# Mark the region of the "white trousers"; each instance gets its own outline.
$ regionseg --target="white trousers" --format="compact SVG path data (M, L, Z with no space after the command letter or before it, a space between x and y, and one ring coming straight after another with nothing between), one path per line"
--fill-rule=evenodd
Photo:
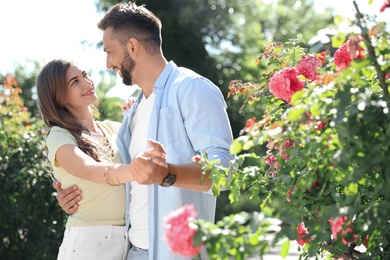
M70 227L65 229L63 241L60 247L57 260L99 260L97 259L106 260L121 260L126 258L128 248L126 231L124 226L89 226L85 227Z

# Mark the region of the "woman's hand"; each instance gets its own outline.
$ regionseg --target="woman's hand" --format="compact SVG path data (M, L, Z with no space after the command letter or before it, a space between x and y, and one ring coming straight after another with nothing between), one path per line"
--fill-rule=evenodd
M130 97L124 101L124 105L122 106L121 107L122 111L125 111L130 109L134 103L136 99L137 98L132 96Z

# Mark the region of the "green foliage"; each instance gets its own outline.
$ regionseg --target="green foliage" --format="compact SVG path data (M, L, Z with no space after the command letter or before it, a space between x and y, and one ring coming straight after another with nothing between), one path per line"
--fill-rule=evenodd
M390 255L389 233L390 225L390 166L388 158L390 141L389 89L390 53L388 46L390 35L385 26L362 18L356 22L361 28L361 36L352 35L351 41L358 41L349 48L365 46L366 58L353 60L345 70L337 69L331 56L324 57L327 61L319 71L319 78L312 82L300 76L305 82L305 88L295 93L290 103L284 102L273 95L268 88L270 80L276 72L287 67L295 67L308 50L300 45L299 41L291 40L284 44L278 43L268 45L257 60L264 65L257 83L232 81L230 87L230 96L240 96L245 98L244 104L248 106L258 103L264 108L259 113L259 119L251 118L230 149L239 154L234 162L238 169L228 185L230 202L238 201L244 191L252 200L261 202L260 211L264 214L280 221L273 243L286 239L298 240L297 226L303 222L308 230L310 240L301 249L301 258L320 257L325 249L332 256L347 259L387 259ZM228 224L238 216L234 215L215 225L220 226L230 226L224 238L202 229L215 230L214 225L196 220L211 258L216 257L220 249L236 259L242 259L243 255L237 255L228 248L232 244L249 254L260 248L261 253L264 247L262 238L243 240L243 244L237 245L235 239L251 235L255 232L267 232L267 227L255 225L258 230L249 229L253 224L243 223L238 227ZM348 241L354 241L352 234L356 234L356 241L352 243L343 242L341 238L332 237L330 221L345 215L349 221L343 228L352 231L343 237ZM206 169L212 169L212 177L218 181L221 173L226 179L227 169L215 168L201 161L201 165L207 165ZM281 254L285 255L290 244L284 243ZM256 152L257 147L262 147L264 152Z
M23 103L20 97L21 89L17 87L17 81L8 74L4 79L4 83L0 87L0 181L1 185L0 202L1 207L0 216L1 227L0 232L0 259L52 259L56 257L63 233L65 215L58 206L53 194L52 182L45 168L47 163L45 152L43 124L40 119L33 117Z
M115 83L115 79L109 73L109 81L103 77L101 81L96 86L98 98L98 102L97 106L99 114L98 119L104 121L102 120L108 119L114 121L121 122L123 118L123 112L121 109L121 107L124 103L123 99L118 97L107 97L106 94L109 90Z
M26 72L26 68L19 65L15 71L15 76L7 75L0 78L3 83L0 87L0 179L1 186L0 201L1 208L0 215L1 228L0 233L1 242L0 247L0 259L55 259L62 239L66 221L66 215L57 204L49 172L51 168L46 157L45 138L47 130L40 117L35 94L35 76L40 65L35 61L33 65L34 69L30 72ZM124 114L120 108L124 101L116 97L106 97L105 94L113 83L113 79L108 83L103 79L97 85L99 101L98 107L100 120L110 119L120 122Z
M209 245L208 252L211 259L226 260L233 256L235 259L244 260L253 253L253 249L255 246L261 256L269 247L266 236L274 233L273 226L270 220L266 219L264 215L257 212L250 213L242 212L241 213L229 216L226 217L214 224L200 220L197 222L199 229L194 238L194 244L195 246L205 242ZM259 242L259 238L263 239Z

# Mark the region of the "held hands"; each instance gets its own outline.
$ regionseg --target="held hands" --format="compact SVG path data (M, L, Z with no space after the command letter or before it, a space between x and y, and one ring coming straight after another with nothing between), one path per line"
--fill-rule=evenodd
M152 184L154 183L161 184L163 179L169 173L168 165L166 162L166 155L164 147L158 142L153 140L148 140L149 144L151 148L146 150L138 155L137 158L133 159L130 165L135 181L141 184ZM53 186L57 192L56 198L60 207L64 210L63 211L70 215L76 212L79 208L78 202L82 199L81 192L76 185L71 186L63 190L60 182L53 182Z
M139 184L161 184L164 177L166 177L169 171L168 165L166 162L166 153L164 147L159 142L149 139L148 142L151 148L139 154L138 154L136 158L132 160L131 165L132 171L134 172L133 176Z

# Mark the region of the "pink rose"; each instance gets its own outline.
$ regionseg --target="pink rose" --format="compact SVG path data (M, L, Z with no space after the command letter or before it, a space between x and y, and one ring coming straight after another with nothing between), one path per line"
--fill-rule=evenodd
M337 240L338 239L338 235L340 235L344 244L348 245L356 242L358 237L356 233L355 235L354 232L351 227L351 223L348 220L347 216L343 215L341 216L335 220L332 219L334 218L330 218L329 221L330 222L333 239ZM352 241L347 241L346 237L348 233L352 234ZM348 222L348 224L345 228L344 226L346 222Z
M318 74L317 70L321 67L322 64L320 59L318 58L319 57L306 55L302 57L300 62L298 63L296 67L300 74L301 74L310 81L314 81L317 78Z
M363 53L364 49L359 46L360 38L354 38L352 37L347 41L335 52L334 57L334 62L335 64L340 70L344 70L354 59L362 59L366 57Z
M269 85L269 89L272 94L276 97L285 101L289 103L291 102L291 98L296 91L302 90L304 86L304 82L297 77L300 73L296 68L292 67L288 67L279 71L273 75L270 81Z
M271 166L273 166L276 170L279 166L279 163L277 161L277 157L273 154L272 154L270 149L269 151L268 149L267 154L264 158L266 163Z
M193 239L198 230L196 225L193 222L197 214L195 210L195 206L192 204L187 204L180 208L171 212L169 215L165 216L163 221L164 237L171 251L176 254L180 255L184 257L190 257L195 256L199 254L201 250L201 245L194 247L193 243Z
M309 233L305 226L304 222L302 222L298 225L297 230L298 234L298 238L297 243L302 246L306 243L310 241L311 241L311 237L307 236L309 235Z
M337 67L341 70L343 70L347 67L348 67L352 60L351 56L347 49L347 44L345 43L335 52L334 57L334 62Z
M282 150L284 150L288 148L293 148L295 147L294 142L292 139L288 138L287 137L284 141L283 145L281 149Z

